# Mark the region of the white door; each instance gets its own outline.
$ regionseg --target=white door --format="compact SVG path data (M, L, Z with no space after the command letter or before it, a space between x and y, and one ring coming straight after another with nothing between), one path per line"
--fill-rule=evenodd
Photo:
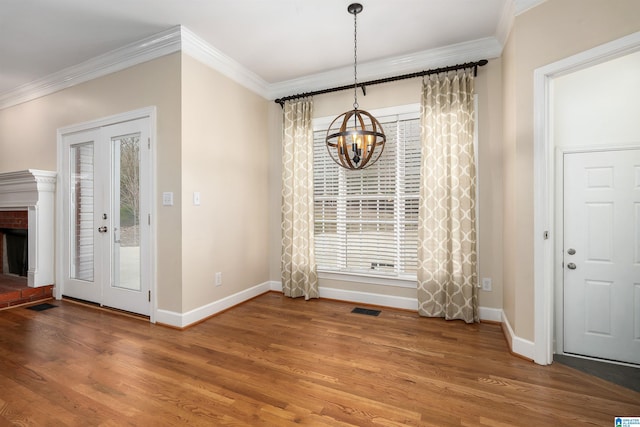
M63 136L63 220L65 225L64 250L63 295L145 315L150 315L149 285L150 281L149 214L150 175L149 164L149 119L138 119Z
M640 149L597 152L571 153L564 154L564 327L563 336L564 352L630 363L640 364Z

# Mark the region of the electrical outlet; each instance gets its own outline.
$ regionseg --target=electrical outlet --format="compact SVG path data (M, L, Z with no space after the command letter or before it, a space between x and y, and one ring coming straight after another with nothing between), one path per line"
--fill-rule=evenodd
M163 206L173 206L174 202L173 201L173 192L163 192L162 195L162 202Z
M221 286L222 284L222 273L220 272L216 272L215 277L215 286Z
M483 278L482 281L482 290L485 291L492 291L492 279L490 278Z

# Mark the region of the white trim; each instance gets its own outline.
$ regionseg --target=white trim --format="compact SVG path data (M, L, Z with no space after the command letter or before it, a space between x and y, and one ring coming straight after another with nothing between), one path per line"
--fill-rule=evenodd
M547 0L506 0L504 3L495 33L495 37L501 46L505 44L511 31L516 16L522 14L546 1Z
M180 51L181 47L181 26L175 26L169 29L112 51L59 71L21 86L13 90L0 94L0 109L6 108L39 98L53 93L130 67L163 56Z
M218 300L184 313L179 313L167 310L158 309L157 312L156 322L175 327L183 328L198 322L242 303L271 290L272 282L266 282L252 287Z
M381 108L367 111L379 120L385 121L402 120L408 120L420 118L420 110L421 106L420 103L414 103L397 106ZM327 129L335 118L335 115L313 118L313 132L317 131Z
M503 315L503 311L502 309L486 307L478 307L479 315L480 320L496 322L502 322Z
M269 86L267 82L260 77L209 44L185 27L181 27L182 43L182 51L190 56L222 74L246 88L267 99L269 92Z
M27 210L28 244L28 260L27 283L29 287L38 287L54 284L54 217L55 210L54 206L56 186L56 172L29 169L15 172L0 173L0 210Z
M506 1L503 6L502 12L496 28L495 36L499 43L503 46L506 42L511 31L513 25L515 14L515 6L513 1Z
M278 281L269 281L269 287L271 291L283 292L282 283Z
M358 64L358 73L359 81L364 81L420 71L435 68L485 59L491 59L499 57L502 52L502 45L494 36L481 39L470 41L406 55ZM333 86L343 85L353 83L353 67L344 67L329 71L271 84L269 86L269 99L274 99L296 93L320 90Z
M506 330L506 338L508 342L510 348L513 353L517 354L535 361L534 357L536 348L535 343L521 338L516 336L506 316L503 311L502 315L502 319L503 329Z
M418 303L417 298L412 298L358 291L353 291L335 288L323 287L319 287L320 298L324 298L348 302L365 304L408 310L418 312ZM479 307L479 315L481 320L497 322L501 322L503 318L503 314L502 309L491 308L487 307ZM269 290L279 292L283 292L281 282L275 281L269 281Z
M555 196L554 187L555 183L554 148L551 111L552 103L551 83L553 78L589 67L640 50L640 31L534 70L534 231L534 314L535 362L544 365L552 363L553 358L554 304L554 241L557 237L554 232ZM543 236L544 231L549 231L550 239L544 241Z
M155 124L156 107L147 107L96 119L67 126L57 129L58 135L65 135L97 128L142 118L153 117Z
M250 90L267 99L274 99L294 93L311 91L352 82L352 68L346 67L277 83L269 83L228 56L206 42L184 26L178 25L154 35L46 76L7 92L0 94L0 109L6 108L36 99L73 86L176 52L183 52L240 84ZM362 81L375 79L449 65L499 57L502 51L502 44L494 36L401 56L359 64L359 75Z
M551 345L551 353L557 353L557 349L563 349L564 343L563 344L564 336L563 332L564 320L563 306L564 306L563 284L564 269L562 266L563 258L564 234L563 213L554 212L552 247L552 272L549 274L552 276L551 289L553 297L553 301L550 306L554 316L550 325L551 331L548 332L552 334ZM560 150L556 149L554 153L553 165L549 163L549 167L555 167L555 197L553 209L562 211L563 207L564 192L563 183L564 171L563 156ZM549 350L543 347L544 352Z
M514 6L514 15L517 16L545 2L547 0L513 0Z
M411 298L366 292L345 290L335 288L319 287L320 298L324 298L350 302L366 304L387 307L409 310L418 312L418 303L417 298Z
M158 280L157 262L158 258L157 229L158 231L157 190L157 179L158 175L157 168L157 149L158 145L157 141L157 112L156 107L152 107L144 110L138 110L139 113L148 112L149 123L150 148L151 152L149 158L150 163L149 167L151 174L149 186L150 188L149 204L150 202L149 213L151 218L149 231L150 235L149 240L150 247L149 260L149 266L150 272L149 276L151 296L150 319L151 324L156 322L158 306L158 300L157 296L158 290L157 284Z

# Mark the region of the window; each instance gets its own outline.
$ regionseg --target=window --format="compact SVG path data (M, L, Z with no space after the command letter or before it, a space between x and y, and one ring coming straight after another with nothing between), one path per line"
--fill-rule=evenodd
M381 123L387 138L383 154L375 164L361 171L350 171L340 167L330 158L325 144L326 130L332 118L314 120L314 219L316 259L319 271L379 276L397 278L415 279L417 256L418 204L420 169L420 122L418 104L371 112Z

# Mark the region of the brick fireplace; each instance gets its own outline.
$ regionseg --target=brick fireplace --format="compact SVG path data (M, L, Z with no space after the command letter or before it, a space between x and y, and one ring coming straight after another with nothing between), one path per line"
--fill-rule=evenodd
M5 230L27 230L27 241L28 259L27 282L29 287L40 287L54 284L54 207L56 176L55 172L36 170L31 169L17 172L0 173L0 234ZM2 259L3 245L0 244L0 264ZM0 273L2 273L2 264L0 266Z
M9 249L9 241L3 244L5 238L5 234L9 233L10 234L14 231L28 231L28 213L26 209L22 211L0 211L0 260L4 261L8 255L5 252L5 246ZM0 262L0 274L15 273L17 272L6 271L5 266L5 262Z

